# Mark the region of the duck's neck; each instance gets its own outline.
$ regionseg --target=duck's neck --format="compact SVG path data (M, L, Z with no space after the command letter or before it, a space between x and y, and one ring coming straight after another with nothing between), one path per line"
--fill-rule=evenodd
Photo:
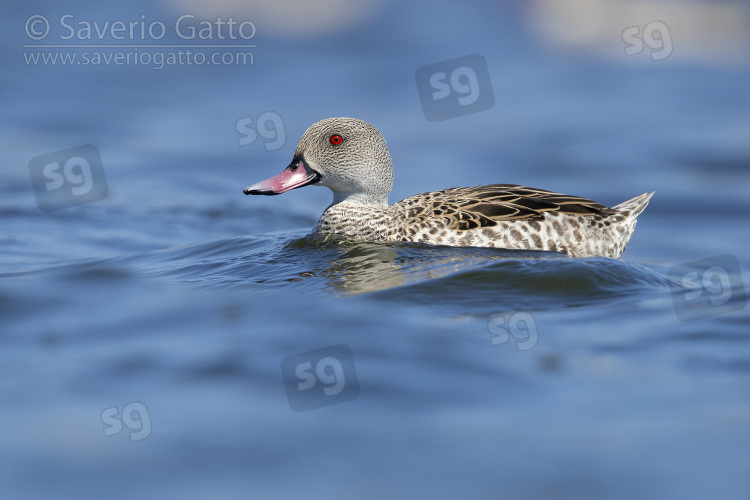
M388 239L390 234L398 229L397 225L393 225L393 216L386 202L377 204L369 203L362 203L349 197L337 203L332 203L323 213L311 234L319 241L326 241L334 237L341 237L354 240L371 241Z
M333 192L333 200L331 204L328 208L341 204L348 204L364 206L369 206L380 209L387 208L388 204L387 195L386 197L374 195L372 193L358 192L351 193L343 192Z

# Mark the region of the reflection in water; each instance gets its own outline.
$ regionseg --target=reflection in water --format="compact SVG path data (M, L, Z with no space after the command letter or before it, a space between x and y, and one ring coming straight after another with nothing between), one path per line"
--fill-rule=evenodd
M331 285L336 291L349 295L358 294L401 286L405 283L404 270L397 251L389 246L372 243L361 243L348 245L343 244L339 246L340 255L336 259L331 261L331 267L320 271L319 275L329 280Z
M443 277L453 273L497 260L567 258L554 252L512 251L496 249L440 247L411 243L393 244L389 243L349 242L343 241L319 243L308 237L292 241L284 248L300 250L314 248L325 252L325 267L319 266L313 269L315 276L325 278L329 287L339 294L352 295L378 291Z

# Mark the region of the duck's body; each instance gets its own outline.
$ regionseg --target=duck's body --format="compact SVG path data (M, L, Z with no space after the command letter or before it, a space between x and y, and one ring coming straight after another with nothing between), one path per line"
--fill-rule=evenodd
M637 216L644 210L652 194L644 194L611 208L583 198L515 185L502 184L450 189L416 195L389 206L386 200L392 184L392 166L385 141L375 128L363 121L347 118L332 118L316 123L303 135L292 162L280 175L244 189L245 194L277 194L309 184L326 185L334 191L334 202L326 209L311 234L317 240L342 239L362 241L417 242L435 245L490 247L512 249L558 251L573 257L602 256L620 258L635 227Z
M324 212L311 234L314 238L324 241L332 237L364 241L408 241L436 245L490 247L523 250L541 250L562 252L574 257L603 256L618 258L623 252L634 229L637 215L645 208L651 195L647 193L611 209L586 199L515 185L488 185L469 188L456 188L416 195L386 207L376 207L355 203L342 202L331 206Z

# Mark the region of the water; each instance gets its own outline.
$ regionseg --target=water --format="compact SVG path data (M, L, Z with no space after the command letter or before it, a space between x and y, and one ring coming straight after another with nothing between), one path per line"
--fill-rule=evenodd
M260 3L249 7L228 3L225 12L178 1L93 8L40 2L5 10L0 83L3 90L0 232L0 483L7 498L168 496L186 498L410 497L479 498L747 498L750 494L750 344L746 293L750 166L750 103L747 98L750 64L738 41L750 31L746 16L719 30L704 15L703 32L673 11L622 11L614 15L561 31L549 2L464 4L435 13L432 4L372 4L347 20L333 1L303 23ZM310 123L329 116L356 116L376 125L387 139L396 169L392 202L422 191L498 182L517 183L584 196L611 206L644 192L656 191L622 259L572 259L553 253L380 244L314 245L305 236L331 198L327 189L308 187L276 197L244 197L243 187L276 174L289 163L297 140ZM27 65L22 58L26 19L38 13L54 20L72 12L75 21L163 20L166 26L190 11L203 16L255 20L258 32L253 66L171 67ZM477 53L486 59L495 100L491 109L437 122L424 119L414 74L420 66ZM28 172L31 158L87 144L98 147L109 192L100 201L45 213L39 210ZM352 360L308 357L318 391L345 381L340 393L313 398L318 408L294 412L295 384L285 385L281 361L339 344L350 347ZM675 53L663 60L623 55L622 30L659 19L669 25ZM240 147L237 120L278 115L286 140L265 138ZM709 259L690 276L684 264ZM705 317L682 322L685 310Z

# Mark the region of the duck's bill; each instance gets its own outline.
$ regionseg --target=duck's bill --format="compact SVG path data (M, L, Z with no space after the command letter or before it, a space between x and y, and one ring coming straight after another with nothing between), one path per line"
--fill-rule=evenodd
M320 180L320 174L314 170L308 167L302 158L294 160L283 172L271 178L247 187L243 191L245 195L278 195L290 190L314 183Z

